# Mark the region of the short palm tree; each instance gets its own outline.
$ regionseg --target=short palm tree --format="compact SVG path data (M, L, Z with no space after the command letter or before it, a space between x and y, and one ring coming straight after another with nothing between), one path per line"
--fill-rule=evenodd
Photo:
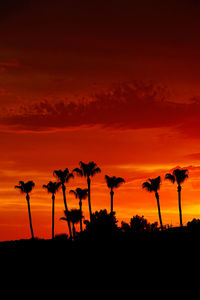
M96 174L101 172L101 170L93 161L86 164L81 161L80 160L79 166L80 164L80 168L76 168L73 170L77 175L86 177L87 178L88 190L88 204L89 208L90 220L91 222L92 216L91 199L91 191L90 187L91 183L91 177L92 177Z
M68 222L68 219L72 224L73 232L73 236L74 240L76 236L75 224L79 223L80 221L83 217L81 212L80 209L72 209L68 211L69 212L64 211L65 217L59 218L62 220L64 220Z
M183 225L182 220L182 216L181 199L181 189L182 189L181 185L188 177L188 170L186 169L176 169L171 173L173 174L168 173L165 175L165 179L170 180L174 185L175 181L178 185L177 189L178 193L178 200L179 210L180 224L181 228Z
M149 192L154 192L155 194L155 195L157 202L158 212L159 218L161 229L162 230L163 230L163 226L162 222L160 206L159 200L159 196L158 191L160 189L161 179L159 175L158 177L151 179L149 177L148 181L147 181L142 184L142 188L147 190Z
M88 189L84 189L78 188L75 190L70 190L70 192L69 193L74 195L76 199L79 199L79 205L81 214L82 216L82 200L86 199L88 195ZM82 218L80 218L80 229L82 233Z
M33 231L31 215L30 202L30 195L29 195L35 185L33 181L29 181L25 183L24 181L19 181L19 185L17 185L14 187L20 189L21 193L26 194L26 198L28 207L29 223L31 232L32 239L34 239L34 235Z
M52 195L52 239L54 239L54 220L55 204L55 195L59 188L61 184L60 182L56 182L48 181L50 182L46 185L43 185L43 188L47 189L48 193L51 193Z
M65 183L68 183L70 179L74 177L73 173L70 173L67 167L65 170L55 170L53 173L53 174L58 180L61 184L63 195L64 204L66 212L68 212L68 209L66 197L66 188ZM70 238L72 238L71 228L70 221L68 221L68 225Z
M125 182L125 180L124 179L120 177L116 177L114 176L110 177L107 175L105 175L105 178L108 188L110 188L111 204L111 213L113 213L113 199L114 193L113 189L116 188L118 188L121 184Z

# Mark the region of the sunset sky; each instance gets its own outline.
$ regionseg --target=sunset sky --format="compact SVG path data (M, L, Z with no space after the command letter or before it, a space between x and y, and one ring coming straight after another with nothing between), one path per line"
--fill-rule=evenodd
M41 1L27 0L7 0L0 3L0 241L30 237L26 198L13 188L21 180L25 181L32 180L36 183L31 196L31 207L33 226L36 237L51 238L51 197L41 186L51 180L55 181L53 174L54 169L76 168L80 160L85 162L94 161L103 171L92 178L91 199L93 211L104 209L110 210L110 195L104 179L104 175L124 177L126 183L115 191L114 200L114 207L119 227L122 220L129 222L130 218L137 214L146 218L151 222L158 221L156 201L154 195L142 190L142 183L149 178L161 176L160 202L163 224L179 225L177 186L164 180L164 175L176 167L188 168L190 178L184 183L182 191L183 224L194 218L200 218L200 17L200 3L196 0L142 0L138 1L130 0L45 0ZM63 216L64 205L61 191L56 195L55 218L55 234L67 233L67 224L59 218ZM68 208L78 208L78 203L68 191L77 187L86 188L86 180L82 178L73 178L67 187ZM83 204L84 217L88 219L88 207L86 199Z

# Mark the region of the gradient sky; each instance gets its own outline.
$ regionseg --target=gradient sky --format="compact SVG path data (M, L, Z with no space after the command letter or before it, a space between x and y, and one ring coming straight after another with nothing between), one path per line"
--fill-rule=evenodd
M13 187L20 180L33 180L36 185L31 195L31 206L34 231L37 237L51 238L51 197L42 189L42 185L53 179L53 169L76 168L80 160L85 162L94 161L101 167L102 173L95 176L92 180L92 210L110 209L110 201L109 192L104 179L105 174L123 177L127 182L117 190L114 197L114 208L120 226L121 220L128 221L136 214L142 215L152 222L158 220L155 196L142 190L141 185L146 179L161 176L160 202L164 224L178 225L178 206L176 186L164 181L164 175L177 166L189 168L189 179L184 183L182 197L183 222L200 217L200 41L200 1L190 0L139 0L63 1L6 0L0 2L0 142L0 240L6 240L30 237L26 199ZM63 216L63 203L61 191L56 198L55 234L67 232L67 224L58 219ZM86 187L85 179L75 178L69 183L68 190L79 186ZM78 208L78 202L69 194L68 199L70 208ZM83 205L84 215L88 218L88 208L86 200Z

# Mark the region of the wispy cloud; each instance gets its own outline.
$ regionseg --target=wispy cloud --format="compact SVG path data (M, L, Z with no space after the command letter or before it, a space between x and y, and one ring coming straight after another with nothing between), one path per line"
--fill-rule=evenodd
M200 112L200 99L194 98L186 103L176 103L169 100L169 95L167 89L161 86L156 86L151 83L135 82L126 82L104 92L94 95L91 101L85 99L76 103L63 101L53 103L47 100L36 103L29 106L21 105L13 112L1 116L0 121L1 126L8 129L21 130L32 130L37 131L63 129L82 126L96 126L96 125L118 129L140 129L149 128L172 127L184 134L190 135L195 137L199 135L200 122L199 118Z

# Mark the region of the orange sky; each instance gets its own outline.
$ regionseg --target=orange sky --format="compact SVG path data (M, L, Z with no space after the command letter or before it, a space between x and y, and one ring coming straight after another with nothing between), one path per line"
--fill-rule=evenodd
M179 221L176 186L164 181L164 175L176 166L187 167L189 171L189 179L184 183L182 195L183 222L200 217L200 98L200 90L199 86L200 72L199 13L200 7L197 1L153 1L141 0L140 4L133 1L84 1L84 6L81 0L75 5L73 1L43 1L37 4L34 0L16 2L9 0L4 4L0 4L0 33L1 37L0 60L0 240L20 239L30 237L27 208L25 198L13 187L20 180L33 180L36 185L31 195L31 207L34 231L37 237L51 238L51 197L42 189L42 185L53 179L53 170L67 167L71 170L77 166L80 160L85 162L94 161L101 167L102 173L95 176L92 180L92 210L110 209L110 201L109 192L104 180L105 174L123 177L127 182L117 190L114 196L114 208L120 226L121 219L127 221L136 214L143 215L151 222L158 220L155 196L142 190L141 185L147 178L161 176L163 180L160 192L160 202L164 224L177 225ZM62 192L58 192L56 199L55 234L67 232L67 225L58 219L63 216ZM79 186L85 188L85 179L75 178L69 183L68 190ZM78 203L70 194L68 198L70 208L78 207ZM88 218L88 208L86 200L83 207L85 217Z

